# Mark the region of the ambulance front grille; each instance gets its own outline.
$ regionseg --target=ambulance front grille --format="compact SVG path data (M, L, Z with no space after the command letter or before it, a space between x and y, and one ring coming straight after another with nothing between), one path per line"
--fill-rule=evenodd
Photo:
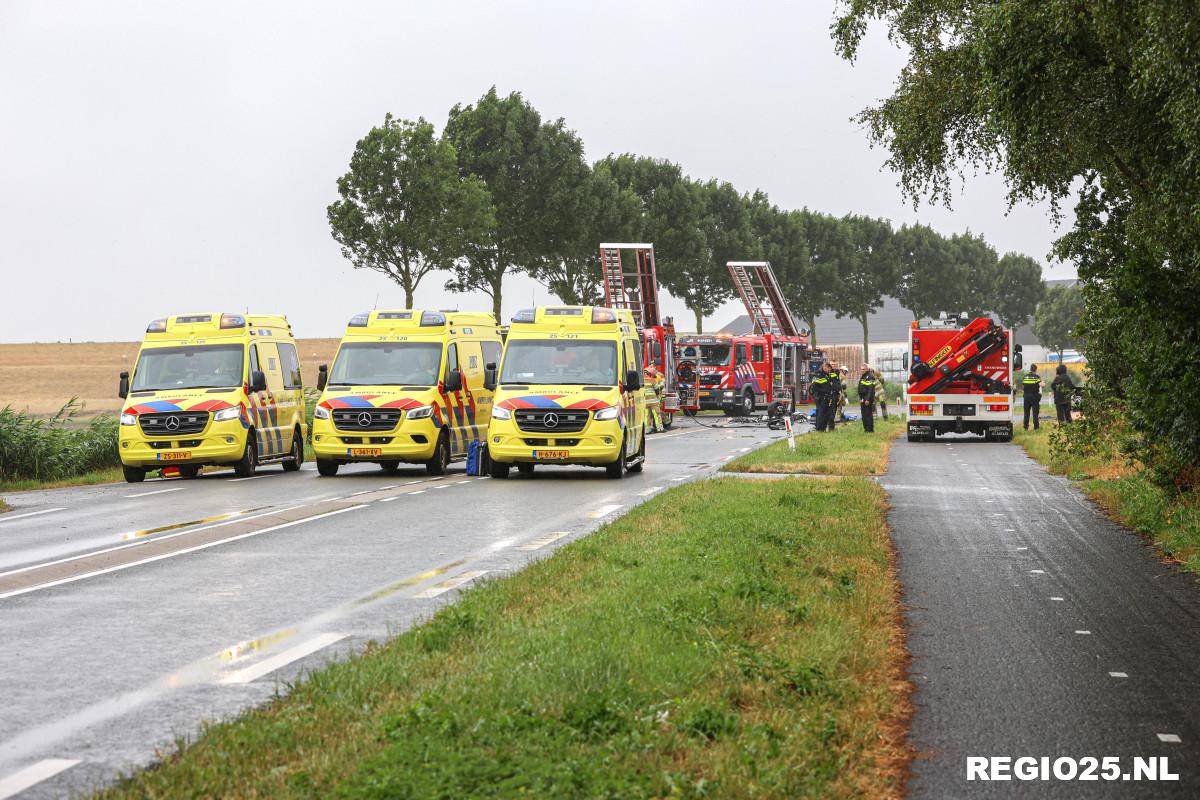
M145 413L138 415L138 421L143 434L150 436L172 436L201 433L208 424L209 415L207 411L189 411L187 412L165 412Z
M585 410L551 409L517 409L515 413L515 422L522 431L552 433L568 433L581 431L586 425L589 417L589 412Z
M360 432L371 431L389 431L395 428L401 418L402 412L397 409L363 409L338 409L332 411L333 422L336 428L340 430Z

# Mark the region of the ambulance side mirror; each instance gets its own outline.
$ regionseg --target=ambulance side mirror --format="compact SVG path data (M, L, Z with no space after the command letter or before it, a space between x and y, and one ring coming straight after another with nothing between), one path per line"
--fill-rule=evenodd
M317 390L322 391L326 388L328 382L328 366L322 363L318 368Z
M462 377L460 370L455 369L448 372L444 381L444 388L446 392L460 391L463 387Z
M494 391L497 386L497 365L494 363L489 363L485 365L483 388L489 391Z
M254 371L251 375L249 390L251 392L260 392L265 391L267 387L265 375L262 371Z
M635 370L628 370L625 378L626 390L633 391L643 388L642 374Z
M123 370L120 374L118 396L123 399L127 397L129 392L129 373Z

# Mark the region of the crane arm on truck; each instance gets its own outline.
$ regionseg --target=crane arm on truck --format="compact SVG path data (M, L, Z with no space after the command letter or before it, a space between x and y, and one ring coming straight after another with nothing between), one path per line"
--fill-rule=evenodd
M909 380L909 393L932 394L942 391L955 382L970 382L984 391L1009 393L1012 387L1004 382L973 371L976 366L998 350L1007 346L1008 338L1006 331L989 318L980 317L971 322L927 361L914 360Z

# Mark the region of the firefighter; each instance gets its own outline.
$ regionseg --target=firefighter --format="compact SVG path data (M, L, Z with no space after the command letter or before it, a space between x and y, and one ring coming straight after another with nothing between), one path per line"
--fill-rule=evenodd
M816 416L815 425L817 431L825 431L832 428L832 415L833 403L832 399L834 388L832 368L829 362L823 362L819 372L813 380L810 389L815 402Z
M863 364L858 383L858 390L861 418L864 431L870 433L874 433L873 422L874 406L876 399L876 388L877 384L874 371L867 364Z
M1056 409L1058 423L1061 425L1070 424L1072 420L1071 404L1075 387L1071 379L1065 364L1059 364L1056 368L1056 374L1051 383L1051 388Z
M876 400L879 406L882 416L885 421L888 419L888 414L886 392L886 385L882 377L881 370L875 369L874 374L876 382Z
M1024 414L1023 419L1023 427L1028 431L1031 414L1033 419L1034 429L1038 430L1040 426L1039 418L1040 414L1040 406L1043 383L1041 376L1037 372L1037 367L1035 363L1025 375L1022 380Z
M849 373L847 367L842 367L838 376L839 384L839 391L837 399L837 403L835 421L847 422L844 409L848 399L847 395L849 382Z
M662 376L653 364L647 364L644 368L644 383L643 392L645 400L648 420L651 432L661 432L663 428L661 413L661 399L664 383Z

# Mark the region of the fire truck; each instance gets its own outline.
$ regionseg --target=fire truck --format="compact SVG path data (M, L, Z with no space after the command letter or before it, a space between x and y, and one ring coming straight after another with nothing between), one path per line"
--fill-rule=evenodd
M942 318L922 323L913 322L909 334L909 351L905 355L904 366L910 372L906 389L909 413L907 431L908 441L932 441L941 433L980 433L989 441L1010 441L1013 434L1012 389L1013 371L1021 368L1020 345L1013 344L1012 333L988 317L948 319L943 313Z
M652 365L664 378L664 388L659 409L664 429L670 429L675 414L681 409L677 383L676 354L676 333L672 318L660 316L653 243L600 243L600 253L606 306L617 310L626 309L632 313L642 341L644 365ZM632 251L632 261L622 261L622 251Z
M750 415L761 408L789 414L798 403L809 401L810 357L807 333L798 328L779 287L769 262L728 262L727 267L752 322L754 333L747 335L710 334L688 334L680 336L679 387L681 407L690 415L701 409L719 409L732 416Z

